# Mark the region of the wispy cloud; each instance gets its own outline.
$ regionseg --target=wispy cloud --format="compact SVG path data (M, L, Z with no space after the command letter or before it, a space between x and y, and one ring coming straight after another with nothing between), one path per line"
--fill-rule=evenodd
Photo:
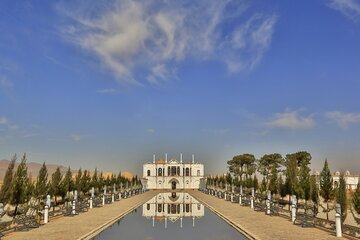
M221 128L217 129L206 129L202 131L216 135L222 135L226 134L230 132L230 129L228 128Z
M0 125L4 125L5 126L9 129L11 130L15 130L19 128L19 126L9 121L8 118L4 117L5 116L0 116Z
M328 6L340 12L345 16L352 20L352 21L357 22L360 20L360 2L355 0L328 0Z
M0 124L7 124L8 122L7 118L5 117L0 117Z
M89 137L89 135L85 134L86 135L82 134L73 134L70 136L72 140L76 142L80 142L80 141L84 140L84 139Z
M14 86L13 82L6 78L5 76L1 75L0 76L0 89L7 90L11 90Z
M68 5L57 5L58 10L71 21L62 30L63 36L78 46L96 56L100 62L114 73L119 82L142 84L146 81L157 84L176 77L175 73L179 63L189 58L204 61L208 60L221 61L230 73L253 69L262 59L271 42L277 18L274 14L253 14L245 18L242 13L248 8L244 1L227 0L211 1L201 0L194 2L189 0L183 1L157 1L153 0L145 1L115 0L108 4L99 3L95 6L91 5L86 1L86 6L69 7Z
M313 115L304 116L300 116L299 111L287 111L283 113L278 113L274 114L270 120L266 123L266 126L272 128L293 129L307 129L312 128L315 126L315 122L313 118Z
M108 88L110 89L100 89L95 92L102 94L107 94L116 93L117 91L117 90L113 88Z
M338 111L331 111L333 112L328 112L325 114L327 118L335 122L342 128L346 128L351 124L356 123L360 123L360 114L358 113L345 113Z
M145 132L150 133L155 133L156 130L152 128L150 128L145 130L147 131Z

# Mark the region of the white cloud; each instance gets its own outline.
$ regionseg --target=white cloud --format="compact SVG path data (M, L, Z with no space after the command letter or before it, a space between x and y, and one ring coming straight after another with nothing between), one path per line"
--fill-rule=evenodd
M247 18L243 18L243 13L246 9L244 1L226 0L212 1L200 0L195 2L191 1L157 1L153 0L145 1L116 0L108 4L99 4L94 7L87 2L76 7L58 5L59 11L70 18L72 22L62 29L64 37L94 55L103 65L114 73L119 82L142 84L144 80L156 84L167 81L175 77L176 68L181 61L188 58L204 61L209 60L221 61L227 68L229 72L235 72L253 69L261 60L265 51L269 48L277 19L275 15L254 14Z
M0 117L0 124L7 124L8 122L7 118L5 117Z
M146 128L146 132L151 133L155 133L155 129L151 128L147 129Z
M4 76L2 75L0 75L0 89L8 90L13 88L14 84Z
M345 113L338 111L334 111L332 112L328 112L326 113L326 117L337 123L340 127L345 128L347 128L350 124L355 123L359 123L360 121L360 114L358 113Z
M73 133L70 137L76 142L79 142L88 137L90 136L88 135L74 134Z
M222 128L218 129L205 129L204 132L210 133L216 135L222 135L226 134L230 132L230 129L228 128Z
M108 89L100 89L96 91L97 93L104 94L116 93L118 91L116 89L110 88Z
M359 1L351 0L328 0L328 6L342 13L342 14L355 22L357 22L360 18L360 3Z
M267 122L266 125L271 128L295 129L307 129L312 128L315 126L315 122L312 115L306 116L301 116L299 115L299 111L289 111L287 112L274 114L270 121Z

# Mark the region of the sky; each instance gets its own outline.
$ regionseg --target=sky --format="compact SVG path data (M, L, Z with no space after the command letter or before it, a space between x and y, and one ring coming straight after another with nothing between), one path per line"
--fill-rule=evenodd
M194 153L197 161L204 163L207 175L226 172L226 161L238 154L253 153L258 158L267 153L277 152L283 154L306 150L312 154L312 169L321 169L326 157L332 170L347 170L360 173L360 0L249 1L243 0L132 1L128 0L94 1L0 1L0 159L10 159L13 154L27 153L28 161L60 164L74 168L101 169L115 172L128 170L140 174L144 163L152 160L152 154L162 159L167 152L170 158L178 158L181 152L189 161Z

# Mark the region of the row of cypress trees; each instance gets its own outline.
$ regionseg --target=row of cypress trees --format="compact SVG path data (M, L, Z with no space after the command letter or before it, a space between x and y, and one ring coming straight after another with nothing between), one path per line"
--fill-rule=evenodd
M15 172L15 164L17 159L16 155L13 156L9 164L3 180L3 184L0 190L0 202L6 204L8 203L16 206L28 202L31 198L35 198L39 202L43 201L48 194L54 197L56 204L58 196L65 200L66 200L69 192L76 190L80 193L80 196L88 193L91 188L94 187L96 193L101 192L104 186L113 186L114 183L117 187L122 186L130 186L139 185L140 181L137 176L133 177L131 180L123 177L120 172L117 176L113 174L110 176L104 177L102 172L98 173L97 168L92 174L87 170L82 171L80 167L74 179L70 166L63 175L59 166L53 174L49 177L47 168L44 162L38 173L37 179L34 182L29 174L28 174L26 162L27 161L26 154L24 154L21 159L20 163Z

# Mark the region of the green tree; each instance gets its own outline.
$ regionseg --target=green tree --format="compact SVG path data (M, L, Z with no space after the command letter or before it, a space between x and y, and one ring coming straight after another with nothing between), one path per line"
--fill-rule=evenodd
M0 202L5 204L3 205L6 205L11 199L11 190L14 173L14 169L17 157L16 158L16 153L12 158L9 164L3 180L3 184L0 190Z
M300 196L303 200L304 198L306 202L310 199L310 172L311 170L308 165L309 163L306 161L302 161L301 164L299 174L299 180L300 192Z
M278 192L278 171L276 165L273 165L271 172L271 175L269 185L269 190L270 190L272 194L277 194Z
M92 174L91 183L91 187L95 187L93 188L96 189L98 188L98 178L97 169L96 167L93 176Z
M79 193L79 195L81 191L82 193L81 177L82 179L82 171L80 167L77 174L75 177L75 188Z
M335 191L336 193L336 203L340 204L341 208L341 217L342 223L344 222L347 216L347 202L346 187L346 183L343 172L342 174L341 172L339 180L339 184Z
M61 195L63 199L64 199L70 191L74 190L74 183L72 177L72 173L70 167L68 167L68 169L66 173L61 182L61 190L62 188Z
M51 186L51 191L55 198L55 204L56 206L57 204L57 196L61 196L63 191L61 181L63 176L62 175L60 169L60 167L57 167L55 172L54 172L51 177L51 181L50 188ZM54 210L55 208L55 206L54 205Z
M289 154L287 155L286 156L286 170L285 172L286 176L285 187L286 185L287 194L292 195L298 195L298 177L297 179L298 173L297 160L293 155Z
M235 177L240 177L241 180L243 180L243 176L245 176L245 180L254 173L256 169L255 160L256 160L254 155L252 154L241 154L243 155L238 155L234 156L232 160L230 160L227 162L229 169L230 173L233 173Z
M85 170L82 176L81 181L81 188L83 192L83 193L87 193L90 189L90 184L91 178L89 172L86 170Z
M100 175L98 181L98 189L100 193L103 189L105 183L103 182L105 182L104 179L103 173L101 170Z
M12 187L11 195L11 199L10 203L17 206L15 208L14 217L17 213L17 209L19 204L21 204L25 203L28 199L26 199L26 192L28 180L27 172L26 159L26 154L24 154L18 167L14 176Z
M310 178L310 198L314 204L317 204L319 200L319 194L318 187L316 183L316 176L314 175L313 174Z
M326 204L327 208L326 210L327 220L329 220L328 214L329 212L329 201L333 199L334 194L333 189L333 181L332 176L328 165L327 158L324 163L324 166L321 172L320 177L320 194Z
M266 192L267 188L267 186L265 176L262 178L261 186L260 187L260 191L263 192L261 193Z
M35 194L37 199L40 200L40 199L44 199L48 192L48 173L47 168L44 162L38 173L37 180L35 186Z
M272 174L273 168L274 168L277 170L284 162L284 160L281 154L277 153L272 153L274 154L266 154L260 158L258 166L258 172L265 176L267 181L269 180L269 175Z
M253 185L255 192L259 189L259 183L257 178L255 174L253 180Z
M287 193L286 191L285 184L284 184L282 176L279 176L278 179L278 192L283 199L285 197Z
M353 194L352 199L353 206L355 211L359 214L360 214L360 180L357 185L357 189L356 190Z

